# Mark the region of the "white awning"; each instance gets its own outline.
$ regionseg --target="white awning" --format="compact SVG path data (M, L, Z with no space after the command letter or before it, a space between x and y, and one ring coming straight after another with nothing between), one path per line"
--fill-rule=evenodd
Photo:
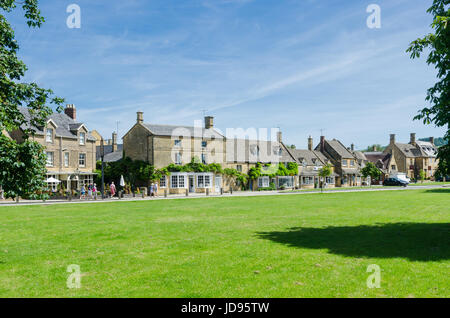
M61 181L55 178L51 177L49 178L44 182L49 183L60 183Z

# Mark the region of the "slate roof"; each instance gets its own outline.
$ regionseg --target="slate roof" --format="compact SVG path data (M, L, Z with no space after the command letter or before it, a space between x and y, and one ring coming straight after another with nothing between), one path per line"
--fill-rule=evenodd
M421 157L426 156L419 148L411 144L395 143L395 144L400 151L407 157Z
M321 166L324 162L314 153L316 152L308 150L300 149L293 149L291 150L290 150L292 154L301 166L305 160L306 165L311 166L315 166L317 161Z
M352 153L339 141L335 139L331 140L326 140L326 141L330 147L332 147L339 155L340 156L345 159L350 159L354 158Z
M75 122L75 121L64 113L54 113L47 119L49 120L51 119L57 126L55 133L57 137L62 137L66 138L77 139L77 135L76 130L83 124ZM25 116L26 124L22 125L20 129L25 129L32 128L37 135L44 135L43 127L30 127L31 115L28 108L23 107L19 107L20 112ZM88 141L97 141L89 132L85 134Z
M112 152L105 155L104 158L104 162L116 162L122 159L123 157L123 151L115 151L117 152Z
M224 139L224 136L222 135L213 128L209 129L203 128L199 128L190 126L168 125L160 125L144 123L145 124L141 124L148 129L153 135L160 136L172 136L173 134L182 133L178 135L185 134L183 133L188 132L190 136L194 136L194 129L201 130L201 135L207 138L212 137L216 139Z
M332 164L328 158L321 152L317 150L313 150L314 154L325 164Z
M112 145L104 145L104 149L105 157L107 156L105 155L112 153ZM100 160L101 158L101 148L100 146L96 146L96 160ZM123 144L117 144L117 148L116 152L123 152Z
M353 151L353 153L356 159L365 161L368 160L364 153L360 151Z
M387 155L382 152L367 152L366 151L365 156L367 159L369 161L375 164L378 160L383 160L386 156Z
M437 148L431 142L423 141L417 141L416 143L417 145L421 150L424 155L431 157L436 157L437 153Z

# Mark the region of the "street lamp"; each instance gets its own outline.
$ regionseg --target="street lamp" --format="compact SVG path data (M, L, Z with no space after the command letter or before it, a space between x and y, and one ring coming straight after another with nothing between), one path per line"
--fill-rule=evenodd
M104 148L104 140L102 137L101 142L100 148L101 160L101 185L102 201L105 197L104 192L104 156L105 153Z

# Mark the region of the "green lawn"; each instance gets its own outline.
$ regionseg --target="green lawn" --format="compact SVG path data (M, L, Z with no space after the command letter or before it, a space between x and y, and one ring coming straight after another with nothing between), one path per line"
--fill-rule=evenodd
M424 181L423 183L420 181L416 182L418 183L413 182L408 185L411 186L417 186L434 185L450 185L450 182L440 182L428 181Z
M254 197L214 198L42 206L0 207L0 297L450 297L450 189L313 194ZM68 289L65 284L69 274L65 271L70 264L80 264L83 275L81 289ZM381 289L370 289L366 286L367 268L371 263L381 266Z

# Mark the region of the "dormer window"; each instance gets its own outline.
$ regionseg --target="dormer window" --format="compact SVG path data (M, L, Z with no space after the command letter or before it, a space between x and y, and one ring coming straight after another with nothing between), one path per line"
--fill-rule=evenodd
M181 140L177 139L179 140L174 140L174 146L180 147L181 145Z
M80 146L81 145L85 145L85 142L86 136L84 132L80 132L79 139Z
M202 141L202 148L206 148L207 146L207 141Z
M53 141L53 129L49 128L47 128L46 133L46 142L52 143Z

